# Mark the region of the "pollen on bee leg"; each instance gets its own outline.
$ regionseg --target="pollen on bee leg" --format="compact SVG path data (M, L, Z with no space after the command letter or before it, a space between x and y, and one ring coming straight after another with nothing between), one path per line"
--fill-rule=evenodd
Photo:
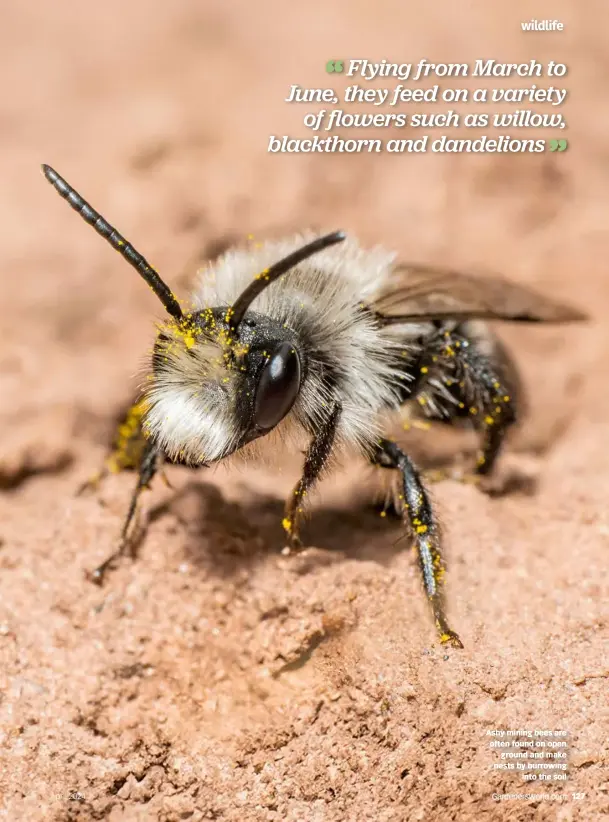
M119 459L119 455L116 453L112 453L108 458L106 462L107 470L112 474L116 474L120 473L121 469ZM101 472L98 472L92 479L92 481L101 476Z

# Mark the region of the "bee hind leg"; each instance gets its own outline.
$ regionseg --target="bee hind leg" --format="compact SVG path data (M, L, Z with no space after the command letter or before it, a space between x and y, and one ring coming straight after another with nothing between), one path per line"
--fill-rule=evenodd
M458 634L451 629L447 621L443 589L446 567L441 551L439 528L434 516L428 495L421 481L418 471L408 456L392 441L384 439L379 441L371 461L382 467L399 471L400 475L400 488L403 505L403 520L413 535L424 586L432 611L436 627L441 643L459 648L463 646Z
M429 361L422 366L424 374L416 394L416 399L421 410L431 419L453 425L468 422L478 434L481 440L473 473L466 474L464 480L478 482L492 473L508 432L520 413L520 381L516 368L507 351L488 329L479 324L464 323L453 331L440 334L430 353Z

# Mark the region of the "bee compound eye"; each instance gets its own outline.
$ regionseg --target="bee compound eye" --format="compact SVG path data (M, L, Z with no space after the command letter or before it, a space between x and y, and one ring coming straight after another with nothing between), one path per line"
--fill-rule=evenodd
M261 430L270 430L284 418L294 404L299 392L301 380L301 366L299 356L295 348L291 343L283 342L276 349L264 367L261 374L256 392L254 410L254 425Z

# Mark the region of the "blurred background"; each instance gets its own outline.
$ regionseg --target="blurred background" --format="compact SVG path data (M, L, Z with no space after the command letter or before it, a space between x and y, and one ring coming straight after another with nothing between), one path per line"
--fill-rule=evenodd
M346 0L234 3L221 0L4 2L0 15L0 448L0 643L7 768L0 768L11 819L50 818L49 805L75 788L86 794L86 805L69 804L71 818L137 819L138 804L154 797L168 818L245 818L288 820L414 819L445 803L463 819L488 817L487 753L478 744L482 726L568 727L589 789L600 782L597 752L603 743L601 680L584 678L598 670L602 570L606 565L607 412L609 180L606 4L600 0L502 3ZM454 558L450 599L467 651L450 659L427 650L434 637L415 566L391 532L358 531L352 520L319 519L314 544L345 548L338 561L321 551L318 564L288 566L278 556L280 506L240 509L241 477L203 505L159 507L140 563L123 565L103 592L82 579L115 545L133 477L116 477L96 496L75 500L74 489L99 464L116 412L131 398L161 307L137 275L59 199L40 174L41 162L53 166L145 255L182 297L200 263L233 243L308 227L353 232L364 245L382 244L407 260L504 275L589 311L595 320L586 328L502 328L530 390L531 419L520 434L519 448L541 452L551 445L539 498L492 500L453 482L436 487ZM556 60L568 64L566 105L568 151L552 154L267 154L268 136L308 137L302 116L320 106L285 104L290 86L343 88L355 79L325 72L328 59L415 62L422 57L439 62ZM320 618L336 605L364 626L323 650L287 686L268 672L317 646ZM520 23L533 17L562 20L562 33L522 33ZM550 78L497 79L496 85L550 85ZM531 819L526 806L511 805L512 819Z

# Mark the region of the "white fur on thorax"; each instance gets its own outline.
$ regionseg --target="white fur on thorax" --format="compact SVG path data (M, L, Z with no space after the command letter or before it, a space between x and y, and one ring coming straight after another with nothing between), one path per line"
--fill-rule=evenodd
M330 403L337 398L342 407L336 442L366 449L381 433L382 414L399 408L398 385L403 374L398 361L405 348L404 337L395 327L380 328L372 315L360 311L361 304L372 302L387 284L395 256L381 249L361 250L355 241L348 239L305 260L267 288L252 302L251 310L272 317L298 333L305 328L314 345L340 364L340 387L338 397L329 396L314 361L308 363L308 373L293 408L275 430L245 449L252 452L267 444L276 449L279 439L298 449L304 446L302 420L321 424ZM234 448L239 429L235 413L236 381L219 366L218 348L207 342L196 341L193 347L173 345L165 369L155 377L147 393L150 404L146 425L169 456L180 455L192 464L219 459ZM314 238L315 234L303 234L283 241L266 243L257 247L230 251L202 272L200 282L191 300L190 310L232 305L254 276Z

